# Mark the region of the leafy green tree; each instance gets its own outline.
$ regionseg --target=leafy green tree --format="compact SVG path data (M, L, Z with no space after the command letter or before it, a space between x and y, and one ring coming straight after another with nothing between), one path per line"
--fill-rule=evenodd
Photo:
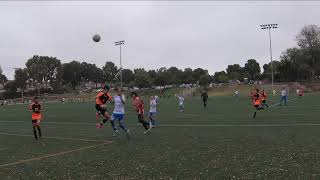
M63 82L63 84L71 84L72 88L75 89L79 84L81 80L82 67L80 63L76 61L71 61L73 62L63 64L62 67L62 75L61 75Z
M16 69L15 72L14 79L16 87L20 88L22 101L23 103L24 97L24 90L26 89L28 78L28 73L26 69Z
M122 72L123 80L124 84L129 85L131 81L132 82L133 82L135 77L134 78L134 74L132 70L128 69L123 69Z
M167 74L167 69L163 67L158 70L156 78L154 80L154 84L158 86L162 86L169 85L170 82L168 72Z
M243 79L242 71L243 73L241 66L238 64L234 64L232 65L228 65L227 69L226 69L228 77L228 79L234 80L238 80Z
M307 52L308 58L305 58L304 63L309 66L310 73L311 79L315 78L316 75L320 75L320 67L320 27L319 27L315 25L306 25L301 31L298 35L297 37L297 41L298 45L303 51Z
M141 68L137 68L139 69L134 69L134 74L135 78L134 81L136 86L141 89L141 88L145 88L150 87L151 83L151 79L148 73L145 69Z
M208 73L208 71L201 68L198 68L194 70L193 73L193 78L195 81L199 81L200 77L203 75L209 74Z
M58 81L60 80L58 74L60 73L61 69L61 61L54 57L42 56L38 56L36 55L26 61L26 68L28 72L30 78L39 83L42 85L43 84L47 86L48 84L52 85L53 82Z
M211 82L211 76L207 74L208 75L204 75L200 76L199 81L199 85L202 86L207 87Z
M244 67L244 71L248 73L250 79L253 80L257 80L260 76L261 71L259 63L255 60L253 59L249 59L245 65Z
M224 71L219 71L221 72L216 72L213 77L214 82L219 83L227 83L229 81L227 73Z
M117 75L119 71L117 67L113 62L106 62L105 66L103 66L102 71L103 69L104 78L107 82L111 84L115 82L116 80L116 75Z
M182 83L188 84L192 84L191 83L193 84L196 83L195 79L193 77L193 70L190 68L186 68L181 74L180 78L181 78Z
M173 84L177 85L182 83L182 80L180 79L182 72L182 71L175 67L169 67L171 68L167 69L166 74L167 72L167 76L169 79L169 84Z

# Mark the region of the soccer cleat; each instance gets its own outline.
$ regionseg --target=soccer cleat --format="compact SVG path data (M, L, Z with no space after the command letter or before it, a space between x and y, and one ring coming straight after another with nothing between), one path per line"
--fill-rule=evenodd
M126 130L127 138L129 141L130 139L130 130L128 129Z
M113 137L117 137L119 133L118 129L117 131L116 129L113 134Z
M144 132L144 134L146 134L150 133L151 129L150 127L149 129Z

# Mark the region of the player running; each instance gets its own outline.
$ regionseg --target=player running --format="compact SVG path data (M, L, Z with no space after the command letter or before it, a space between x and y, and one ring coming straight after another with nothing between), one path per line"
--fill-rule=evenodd
M151 129L150 124L144 120L144 103L142 99L138 96L136 92L132 92L131 95L134 108L134 112L135 111L137 112L138 122L142 124L146 131L143 133L145 134L149 133Z
M129 130L123 122L124 120L124 111L125 97L123 94L123 92L121 88L117 89L117 95L113 97L114 103L115 105L114 110L112 114L111 120L110 122L114 131L114 132L113 136L116 137L119 133L119 132L116 127L114 121L117 120L119 124L119 127L125 131L129 140L130 136L130 132Z
M38 138L36 130L38 130L39 136L41 139L42 135L40 126L40 122L42 118L42 113L41 115L42 109L42 105L39 103L38 98L39 97L35 97L33 101L34 102L30 104L29 109L32 113L32 124L34 136L37 141L38 139Z
M282 102L284 101L284 105L287 106L287 95L288 97L287 93L287 89L286 91L285 87L283 87L281 93L281 95L280 104L278 105L282 106Z
M157 120L155 120L156 116L156 112L157 100L154 96L151 96L150 99L150 107L149 116L151 128L154 128L156 125L155 121Z
M266 101L267 101L267 93L263 90L262 89L261 95L261 99L262 105L263 107L267 107L268 109L268 105Z
M181 95L180 94L178 98L179 100L179 108L180 112L183 112L184 110L184 97Z
M204 90L203 89L201 96L201 98L203 102L204 107L206 108L207 104L208 96L207 92Z
M96 103L95 105L96 111L97 109L96 116L97 123L96 126L98 128L102 128L105 123L110 119L110 116L108 112L107 111L106 104L108 101L112 102L112 98L109 92L110 87L107 85L105 85L102 91L98 93L96 97L95 98ZM103 116L103 120L101 123L100 120L100 116Z
M259 93L259 89L255 89L255 91L253 95L253 104L255 108L254 117L255 119L257 112L258 111L263 109L263 106L261 106L261 98Z

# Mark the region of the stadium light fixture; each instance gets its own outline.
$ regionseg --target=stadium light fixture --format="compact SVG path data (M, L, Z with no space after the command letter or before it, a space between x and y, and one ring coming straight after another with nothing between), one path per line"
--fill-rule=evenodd
M270 53L271 65L272 86L273 89L274 81L274 75L273 64L272 49L272 42L271 33L271 29L274 29L278 28L278 24L263 24L259 26L261 27L260 28L263 30L267 30L266 29L268 30L269 38L269 43Z
M115 46L119 46L120 48L120 74L121 88L123 87L122 72L122 67L121 52L121 46L125 44L123 43L126 41L123 40L121 41L114 42Z

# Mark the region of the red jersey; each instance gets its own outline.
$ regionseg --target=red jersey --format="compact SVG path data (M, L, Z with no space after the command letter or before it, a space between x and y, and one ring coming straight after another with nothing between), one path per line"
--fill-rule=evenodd
M133 105L134 107L136 112L138 112L138 114L144 114L144 104L143 100L139 97L135 97L137 98L133 99Z

